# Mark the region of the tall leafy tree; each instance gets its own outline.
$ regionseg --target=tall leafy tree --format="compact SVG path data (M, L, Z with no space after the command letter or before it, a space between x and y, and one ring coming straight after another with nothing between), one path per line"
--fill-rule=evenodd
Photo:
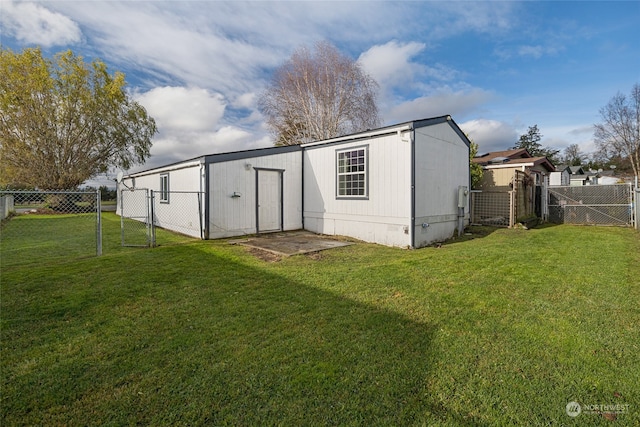
M149 156L153 136L157 131L155 123L143 107L131 99L125 91L125 75L118 72L110 74L102 61L95 60L89 64L70 51L58 53L53 60L44 58L39 48L30 48L18 53L3 48L0 54L0 171L0 180L3 185L27 185L43 189L73 189L97 173L106 172L109 167L116 166L126 168L143 162Z
M563 161L566 165L573 166L581 166L586 158L580 149L579 144L571 144L565 148L564 153Z
M469 161L470 169L471 187L475 189L482 179L484 171L481 165L472 161L477 154L479 148L477 143L476 143L467 136L471 143L469 153Z
M618 158L629 162L636 176L640 176L640 84L634 84L629 97L621 93L616 94L600 112L602 122L595 125L594 137L599 150L608 159Z
M276 145L292 145L335 137L368 129L378 127L380 122L376 100L378 85L354 60L340 53L334 46L327 42L318 42L312 50L306 47L298 48L288 60L275 71L271 84L260 97L259 106L275 137Z
M557 156L560 151L549 147L543 147L540 142L542 139L542 135L537 125L529 126L527 133L520 136L518 141L513 148L516 149L525 148L534 157L538 157L543 156L548 158L552 163L556 164L560 161Z

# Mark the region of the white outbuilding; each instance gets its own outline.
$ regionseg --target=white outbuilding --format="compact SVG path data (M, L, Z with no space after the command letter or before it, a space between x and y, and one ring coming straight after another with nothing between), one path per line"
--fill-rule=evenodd
M118 212L130 217L127 196L133 188L151 192L154 206L150 211L156 225L200 238L209 239L302 229L322 234L350 236L364 241L399 247L418 248L448 238L468 222L469 154L469 141L450 115L408 122L314 143L210 155L129 175L120 181Z

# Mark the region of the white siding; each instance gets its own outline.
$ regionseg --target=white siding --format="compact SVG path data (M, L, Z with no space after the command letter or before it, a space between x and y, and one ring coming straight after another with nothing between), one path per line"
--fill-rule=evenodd
M321 234L350 236L361 240L393 246L407 247L411 245L409 229L411 222L411 167L410 162L411 144L407 134L405 139L395 133L351 142L307 147L304 152L304 221L305 229ZM363 146L368 146L367 177L368 181L368 196L367 200L351 199L341 199L336 197L336 151Z
M302 164L300 151L214 163L209 165L210 208L210 238L217 238L237 236L256 233L256 168L274 169L283 170L283 186L282 190L283 204L283 230L294 230L302 228ZM234 193L240 197L233 197Z
M149 172L142 172L126 178L123 182L130 188L154 190L154 221L157 226L191 236L199 238L203 236L204 220L204 211L199 204L198 197L202 203L205 196L196 194L204 190L201 184L202 167L199 160L155 169ZM160 201L161 176L168 175L169 183L169 198L168 203ZM120 199L116 213L120 214ZM122 185L118 188L127 191L127 187ZM127 216L126 205L124 214Z
M257 233L257 179L260 170L282 171L282 229L286 231L304 228L316 233L349 236L365 241L400 247L421 246L451 237L458 224L457 210L458 186L469 186L468 148L463 137L455 131L453 122L437 120L422 122L422 127L411 130L415 122L302 146L302 151L276 151L243 152L209 156L133 175L124 181L130 187L134 177L136 187L160 191L160 175L169 173L170 200L158 208L160 225L187 234L196 225L193 237L200 237L200 223L209 230L209 238L231 237ZM366 146L367 166L367 197L341 198L337 196L337 152ZM207 210L208 225L198 216L197 204L187 206L178 202L178 192L198 192L208 189L208 205L203 194L202 201ZM270 228L280 226L271 220ZM210 181L205 185L205 171ZM411 189L415 178L415 192Z
M570 176L567 170L559 171L550 172L549 177L550 177L549 182L549 186L565 186L570 185Z
M455 230L458 226L458 186L469 186L469 148L448 122L419 128L415 132L415 247L419 248L436 241L441 241L453 236ZM464 213L468 214L468 206Z

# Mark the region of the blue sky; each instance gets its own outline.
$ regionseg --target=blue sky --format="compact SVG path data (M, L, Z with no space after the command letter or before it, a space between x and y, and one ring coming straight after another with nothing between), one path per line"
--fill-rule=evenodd
M149 161L129 172L212 153L271 146L272 139L256 106L256 98L269 82L272 72L298 47L326 39L359 63L380 84L380 110L385 125L448 114L479 144L481 152L508 149L528 127L537 124L543 136L542 144L562 149L575 142L587 153L594 150L592 125L600 120L598 111L618 92L627 93L640 78L640 1L492 2L372 2L362 1L340 2L289 1L282 2L160 1L62 1L20 2L0 0L1 45L15 50L39 45L48 56L68 48L90 60L96 56L106 62L110 70L125 72L132 96L146 108L160 126Z

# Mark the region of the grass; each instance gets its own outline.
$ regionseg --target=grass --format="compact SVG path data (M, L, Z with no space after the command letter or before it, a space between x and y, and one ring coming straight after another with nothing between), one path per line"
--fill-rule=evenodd
M614 415L582 414L576 419L566 416L565 405L572 400L586 405L629 404L616 420L623 425L640 424L640 240L630 229L560 226L523 230L492 230L483 237L412 251L361 243L320 253L267 262L223 241L186 241L153 249L119 248L119 221L115 215L104 214L106 255L99 258L43 261L37 265L4 264L6 245L2 245L1 308L1 424L82 425L90 424L233 425L603 425Z
M19 266L25 267L86 257L93 257L97 254L96 213L85 213L83 214L58 214L54 215L32 214L18 215L2 222L0 229L0 248L1 252L0 265L4 268ZM120 231L120 218L111 213L102 213L102 220L106 222L103 230L102 247L103 253L128 253L121 248L122 238ZM137 246L148 245L146 225L134 220L125 219L125 242ZM193 241L189 237L157 229L157 242L161 245L173 244Z

